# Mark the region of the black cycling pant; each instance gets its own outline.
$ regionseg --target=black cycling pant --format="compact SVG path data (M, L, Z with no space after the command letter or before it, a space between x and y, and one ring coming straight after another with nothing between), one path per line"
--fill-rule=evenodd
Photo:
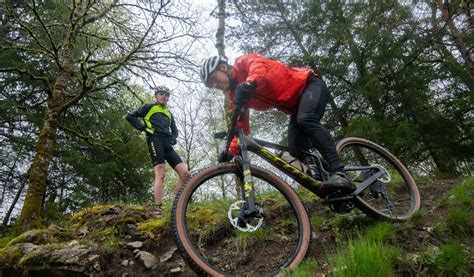
M170 166L174 169L177 164L182 163L182 159L180 157L175 151L171 143L171 137L147 136L147 143L151 160L153 165L153 167L159 164L163 164L166 160Z
M308 79L307 85L300 100L297 114L290 117L288 132L288 140L289 146L302 150L308 151L311 144L318 149L326 161L329 163L331 172L342 171L344 167L341 163L338 153L337 153L334 141L327 129L323 127L320 121L325 112L326 106L330 96L329 91L325 83L320 77L310 76Z

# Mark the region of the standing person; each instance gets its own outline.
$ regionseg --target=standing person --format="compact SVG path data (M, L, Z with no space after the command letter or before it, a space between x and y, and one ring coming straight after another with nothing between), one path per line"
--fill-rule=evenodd
M207 87L219 89L229 94L229 104L232 109L234 105L245 106L258 110L264 110L275 108L290 115L290 120L288 128L288 146L303 150L309 150L310 142L319 150L330 166L331 175L324 185L348 189L355 189L354 185L344 172L344 167L337 152L333 138L320 122L324 114L327 103L330 96L328 88L320 76L309 69L301 68L291 68L286 65L255 53L251 53L238 57L233 66L229 65L226 57L218 56L211 56L202 63L200 74L202 80ZM220 154L220 161L228 161L232 157L229 153L236 154L238 150L235 138L229 148ZM240 117L236 127L244 129L245 134L249 134L249 116L248 108L244 115Z
M165 159L176 172L179 176L179 180L176 189L176 193L189 177L189 172L186 165L172 147L176 144L178 132L173 116L166 106L171 93L167 87L160 86L154 89L154 95L156 102L144 104L139 108L128 113L126 118L135 129L146 132L146 138L151 160L153 165L155 178L153 187L155 203L161 208L163 201L163 192L165 172ZM142 124L139 118L143 119L144 124Z

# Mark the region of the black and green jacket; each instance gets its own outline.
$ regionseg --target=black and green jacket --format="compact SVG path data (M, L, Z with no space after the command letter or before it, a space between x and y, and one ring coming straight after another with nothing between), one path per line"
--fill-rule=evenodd
M178 133L174 118L170 111L166 107L156 103L148 103L135 110L128 113L126 118L131 124L135 128L141 131L146 131L147 135L161 135L170 136L172 140L176 140ZM139 118L143 119L144 124L143 124Z

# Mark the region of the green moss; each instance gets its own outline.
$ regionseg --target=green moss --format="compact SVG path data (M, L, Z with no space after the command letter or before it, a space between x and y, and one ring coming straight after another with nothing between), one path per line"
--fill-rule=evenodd
M225 210L229 207L221 208L222 203L215 202L215 206L203 205L191 205L188 208L189 212L188 212L187 216L189 216L189 222L193 223L189 226L188 226L191 231L197 230L201 230L207 226L212 226L219 225L219 223L226 219L225 214L218 212L224 210Z
M83 222L88 215L101 213L106 210L111 208L113 206L111 205L97 205L95 206L94 206L86 208L75 214L70 218L70 222L74 224L75 223Z
M2 249L0 249L0 269L3 268L7 268L16 267L16 265L19 260L23 255L21 251L17 248L13 246L9 246L11 247L6 247Z
M104 229L100 229L94 230L87 236L93 240L101 240L110 236L114 234L114 227L112 226Z
M131 205L127 205L125 208L126 211L130 211L132 212L141 214L144 213L145 209L143 206Z
M48 242L61 240L62 234L59 232L55 230L47 229L41 229L37 230L32 230L25 232L14 238L9 241L5 246L6 247L16 244L26 242L37 244Z
M129 215L119 219L115 222L114 223L115 225L122 224L133 224L137 223L138 219L134 216L133 215Z
M0 248L3 248L7 246L8 245L10 245L10 242L18 236L12 235L10 235L2 238L0 238Z
M144 222L139 223L137 227L138 230L142 232L154 232L163 230L165 226L169 224L170 220L170 216L164 216L166 217L155 219L151 219Z
M51 262L49 259L50 255L47 255L50 253L55 250L59 250L59 249L63 248L64 244L62 243L50 243L52 244L48 244L42 245L37 248L21 258L18 263L18 265L22 268L24 268L29 266L40 265L46 265L50 263Z

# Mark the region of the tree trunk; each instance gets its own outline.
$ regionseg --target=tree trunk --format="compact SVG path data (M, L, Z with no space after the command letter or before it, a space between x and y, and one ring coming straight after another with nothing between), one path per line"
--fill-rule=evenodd
M12 203L3 220L2 224L3 226L7 226L11 215L15 206L19 199L26 183L26 182L24 179L21 183L20 187L12 202Z
M216 33L216 45L215 45L218 51L218 55L221 56L225 56L225 45L224 41L225 29L225 16L226 10L225 12L226 6L226 1L224 0L218 0L218 27Z
M423 136L423 140L425 145L426 145L431 157L432 158L437 170L436 171L436 176L440 178L452 178L458 175L457 171L456 173L456 168L451 164L447 158L443 156L444 155L435 149L439 148L437 144L433 142L431 138L429 137Z
M468 72L473 79L474 77L474 64L469 55L469 51L459 31L454 24L454 22L449 13L448 4L443 3L443 0L438 0L438 7L441 12L443 20L446 22L455 45L459 52L460 52L466 66Z
M67 33L61 48L57 52L57 58L59 66L52 91L49 95L47 109L36 147L36 153L29 171L29 185L19 220L24 230L40 227L41 223L42 203L45 195L48 170L50 163L52 159L57 140L56 134L61 113L67 109L65 102L66 88L73 74L73 54L76 32L75 18L71 18L71 23L67 29ZM77 5L73 17L81 15L81 5Z
M64 86L60 84L63 78L58 78L55 88L49 98L47 111L45 118L38 140L36 147L36 153L29 171L30 172L28 181L29 185L19 220L25 230L39 227L41 223L42 200L46 189L46 181L49 165L52 159L54 148L56 144L56 134L58 126L58 121L60 114L60 108L64 100Z

